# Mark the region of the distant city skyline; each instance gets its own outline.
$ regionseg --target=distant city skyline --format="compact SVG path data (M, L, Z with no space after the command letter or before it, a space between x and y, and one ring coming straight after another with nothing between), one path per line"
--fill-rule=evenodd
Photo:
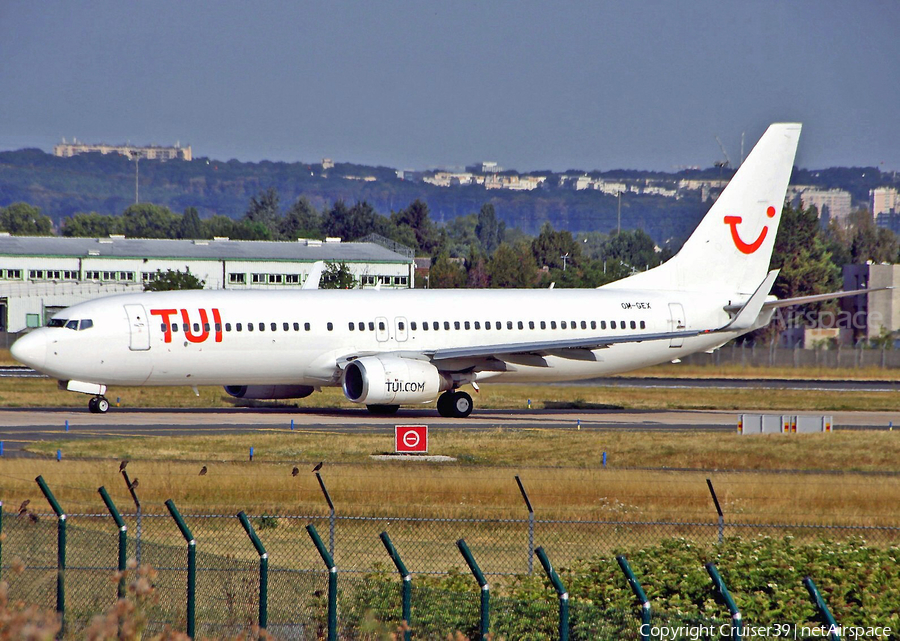
M453 168L490 160L515 171L633 169L671 171L687 166L708 167L724 158L715 136L719 136L733 165L740 161L742 131L746 154L771 121L804 122L796 165L814 170L834 166L875 166L887 171L900 170L900 37L900 4L892 0L723 2L719 0L562 3L517 2L429 4L403 0L372 4L357 1L244 3L232 0L208 4L165 1L151 4L31 2L9 0L0 5L0 150L38 147L48 152L65 137L91 143L192 145L194 157L317 163L323 159L404 169Z

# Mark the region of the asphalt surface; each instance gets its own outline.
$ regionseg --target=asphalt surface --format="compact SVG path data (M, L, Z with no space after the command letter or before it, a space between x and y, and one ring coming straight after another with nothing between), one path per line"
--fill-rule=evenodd
M739 411L601 410L477 410L467 419L441 418L434 409L404 410L392 417L373 417L362 409L315 410L311 409L134 409L113 407L106 415L90 414L86 408L0 409L0 439L3 443L4 456L27 455L23 450L31 442L42 440L63 441L82 438L120 438L134 436L169 436L199 434L208 435L253 432L288 432L292 429L309 433L391 433L396 424L427 424L433 429L487 430L499 427L520 429L660 431L693 430L731 432L736 430ZM894 422L900 430L900 413L884 412L833 412L835 429L862 429L885 430Z

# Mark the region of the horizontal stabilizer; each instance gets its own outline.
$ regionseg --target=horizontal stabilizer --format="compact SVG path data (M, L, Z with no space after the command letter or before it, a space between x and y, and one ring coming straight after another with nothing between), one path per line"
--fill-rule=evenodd
M864 294L871 292L894 289L890 286L882 287L835 292L771 301L766 302L762 308L766 310L829 300Z

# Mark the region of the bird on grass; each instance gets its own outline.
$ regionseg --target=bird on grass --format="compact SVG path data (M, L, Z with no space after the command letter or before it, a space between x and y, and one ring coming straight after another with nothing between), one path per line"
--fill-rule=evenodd
M119 471L120 473L125 470L126 467L129 462L128 460L122 460L119 466Z
M26 498L21 504L19 508L18 513L20 515L24 514L27 510L27 506L30 504L30 500Z
M322 461L317 464L316 464L312 470L313 473L317 472L322 469L324 462L325 461Z
M299 472L299 468L295 466L295 468L294 466L291 473L292 475L292 477L294 477L298 476Z
M201 469L199 473L199 476L203 476L207 474L208 468L207 470L207 466L204 465Z

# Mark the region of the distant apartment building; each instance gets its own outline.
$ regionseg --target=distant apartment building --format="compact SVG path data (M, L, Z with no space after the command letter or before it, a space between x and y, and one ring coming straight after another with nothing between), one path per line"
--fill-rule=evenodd
M789 187L788 198L794 204L802 203L804 207L816 206L820 218L825 217L830 220L844 221L849 216L852 210L852 201L851 194L845 190L837 189L821 190L810 186L797 185Z
M885 214L900 213L900 191L894 188L883 187L869 191L870 199L870 211L875 218L880 214Z
M64 138L62 143L54 146L53 155L59 157L70 157L84 153L99 153L104 154L116 153L130 159L137 158L163 161L168 160L179 159L188 161L192 160L192 153L191 146L183 147L178 143L174 146L167 147L161 146L109 145L104 143L96 144L91 144L75 141L67 143Z

